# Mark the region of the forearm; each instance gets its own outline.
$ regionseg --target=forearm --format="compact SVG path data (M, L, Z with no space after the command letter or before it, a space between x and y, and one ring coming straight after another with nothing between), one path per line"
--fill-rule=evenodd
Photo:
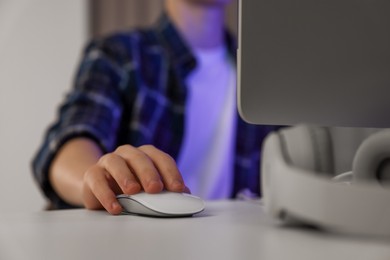
M77 138L71 140L60 149L50 168L49 175L49 179L53 188L63 200L70 204L78 206L83 206L82 194L84 174L89 167L96 163L101 156L102 153L98 145L88 138Z

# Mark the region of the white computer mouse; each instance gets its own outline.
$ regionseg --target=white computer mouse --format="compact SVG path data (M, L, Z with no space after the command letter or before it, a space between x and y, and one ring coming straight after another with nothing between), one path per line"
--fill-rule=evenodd
M200 198L189 194L164 191L160 193L151 194L143 192L132 195L121 194L116 196L123 209L123 213L137 214L141 215L159 217L182 217L191 216L204 210L204 201Z

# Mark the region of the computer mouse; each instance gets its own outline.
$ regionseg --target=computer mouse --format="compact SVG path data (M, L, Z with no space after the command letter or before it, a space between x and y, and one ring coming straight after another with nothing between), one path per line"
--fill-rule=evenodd
M154 194L143 192L132 195L121 194L116 196L123 209L123 213L137 214L140 215L156 217L184 217L191 216L204 210L204 202L201 198L185 193L180 193L165 191Z

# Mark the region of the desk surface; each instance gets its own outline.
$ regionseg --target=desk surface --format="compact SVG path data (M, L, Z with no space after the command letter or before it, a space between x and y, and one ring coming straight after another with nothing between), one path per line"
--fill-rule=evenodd
M239 201L206 202L206 210L192 218L176 218L172 219L152 218L128 215L112 216L103 211L71 210L40 212L20 214L12 213L0 213L0 259L170 259L224 259L228 260L249 259L297 259L302 260L341 259L390 260L390 240L346 236L326 233L320 231L283 227L270 220L259 203Z

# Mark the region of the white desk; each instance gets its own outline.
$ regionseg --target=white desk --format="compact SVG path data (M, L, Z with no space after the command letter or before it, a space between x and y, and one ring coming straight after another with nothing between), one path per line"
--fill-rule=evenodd
M167 259L172 260L179 259L246 260L251 259L300 260L343 259L390 260L390 240L343 236L316 231L293 228L281 227L272 222L264 212L262 206L254 202L232 201L206 202L206 211L192 218L164 219L125 215L119 216L112 216L103 211L71 210L28 213L22 214L0 213L0 260L17 259L51 259L109 259Z

